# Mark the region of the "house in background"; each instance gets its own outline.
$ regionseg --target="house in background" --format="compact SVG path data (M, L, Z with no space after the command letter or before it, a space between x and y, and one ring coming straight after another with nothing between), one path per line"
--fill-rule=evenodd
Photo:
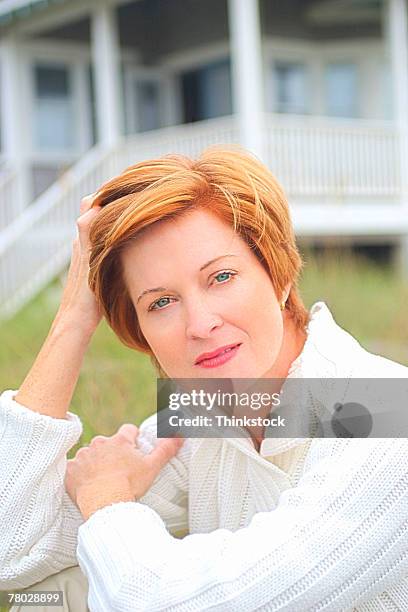
M81 197L127 166L142 159L173 152L196 156L206 146L218 143L240 143L260 157L283 184L290 201L295 227L300 243L317 245L332 242L389 248L408 275L408 57L407 0L0 0L0 315L14 312L67 265Z

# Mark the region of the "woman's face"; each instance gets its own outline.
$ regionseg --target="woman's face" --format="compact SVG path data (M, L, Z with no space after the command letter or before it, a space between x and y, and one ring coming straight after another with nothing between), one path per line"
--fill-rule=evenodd
M226 224L208 211L200 209L174 220L161 222L150 228L126 248L122 256L125 280L135 307L142 332L164 371L172 378L258 378L266 375L279 355L283 337L283 322L279 304L283 296L276 296L269 276L247 244ZM222 350L226 347L232 348L213 358L203 359L202 354Z

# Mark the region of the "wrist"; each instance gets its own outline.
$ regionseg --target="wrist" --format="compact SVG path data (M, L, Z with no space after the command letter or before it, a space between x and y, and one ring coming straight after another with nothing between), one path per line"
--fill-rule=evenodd
M76 503L85 521L94 513L98 510L110 505L121 502L135 501L134 493L133 495L130 484L126 477L122 478L114 477L116 478L108 479L95 480L78 488L76 496Z
M59 310L56 315L50 331L62 334L67 333L72 334L78 331L85 344L89 343L96 329L99 322L93 321L86 321L83 317L83 313L78 312L74 308Z

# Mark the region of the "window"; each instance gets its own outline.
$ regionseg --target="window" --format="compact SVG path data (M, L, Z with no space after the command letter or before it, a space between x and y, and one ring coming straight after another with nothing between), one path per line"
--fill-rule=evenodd
M161 125L160 98L160 93L159 82L154 80L141 80L135 82L137 105L137 119L138 131L142 132L159 128Z
M228 60L218 62L187 72L182 75L182 86L184 109L184 121L189 122L198 121L231 114L232 110L230 64Z
M64 150L73 148L75 144L75 126L73 108L73 103L69 69L65 66L54 66L40 65L34 67L35 93L34 125L35 129L35 147L41 150Z
M358 117L357 72L357 66L352 63L332 63L327 66L326 71L326 95L327 111L330 116L347 117Z
M273 90L273 97L275 101L274 108L277 112L286 113L294 113L303 114L308 112L307 71L305 65L300 63L286 62L276 62L274 66L272 92Z

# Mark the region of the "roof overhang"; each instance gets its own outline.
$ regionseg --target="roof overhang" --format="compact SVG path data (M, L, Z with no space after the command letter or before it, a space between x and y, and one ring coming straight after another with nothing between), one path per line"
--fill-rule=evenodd
M9 25L21 19L25 19L29 18L35 14L37 15L40 11L46 10L50 5L61 4L65 3L68 0L0 0L0 26Z
M30 35L80 19L90 15L102 4L116 6L133 2L138 0L97 0L0 0L0 33L13 33L25 35Z
M317 25L325 25L346 24L378 22L381 18L383 4L383 0L318 0L307 9L307 17L308 21Z

